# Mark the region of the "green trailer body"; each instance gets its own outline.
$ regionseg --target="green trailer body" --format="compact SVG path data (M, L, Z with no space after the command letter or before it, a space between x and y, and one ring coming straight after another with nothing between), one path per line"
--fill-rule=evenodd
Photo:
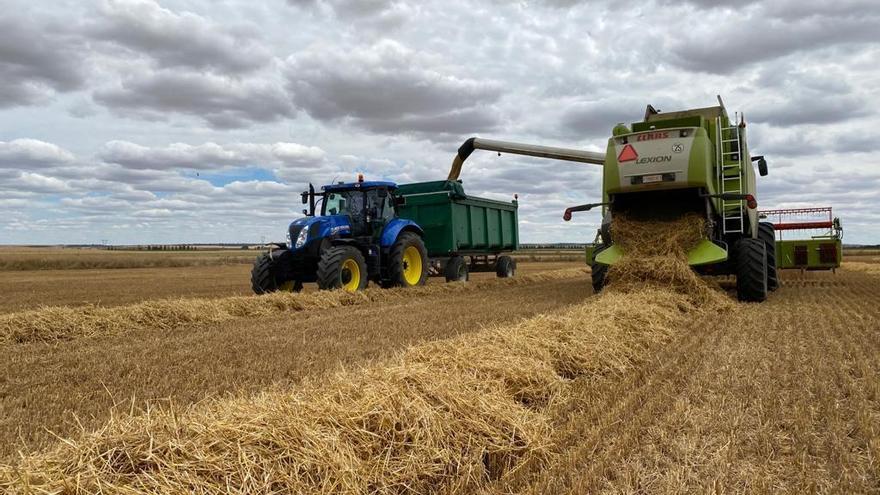
M800 240L777 240L776 243L778 268L785 269L820 270L833 270L840 267L842 258L842 241L838 238L830 236Z
M398 207L398 216L415 221L424 230L424 241L429 257L440 258L461 255L477 256L492 255L516 250L519 244L518 225L518 201L507 202L469 196L465 193L460 181L445 180L400 185L395 194L405 199Z

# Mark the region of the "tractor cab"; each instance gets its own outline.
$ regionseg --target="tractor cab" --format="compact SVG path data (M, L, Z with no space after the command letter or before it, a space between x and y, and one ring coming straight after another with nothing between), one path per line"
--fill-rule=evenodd
M343 183L321 187L324 193L321 208L321 217L341 215L347 216L351 229L351 236L374 236L381 232L385 224L395 217L395 206L393 193L397 186L393 182L379 181Z

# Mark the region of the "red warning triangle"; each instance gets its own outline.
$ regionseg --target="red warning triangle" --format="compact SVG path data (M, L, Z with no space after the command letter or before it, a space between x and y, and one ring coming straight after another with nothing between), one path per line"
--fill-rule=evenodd
M638 158L638 154L634 148L631 144L626 144L618 156L618 162L624 162L636 160Z

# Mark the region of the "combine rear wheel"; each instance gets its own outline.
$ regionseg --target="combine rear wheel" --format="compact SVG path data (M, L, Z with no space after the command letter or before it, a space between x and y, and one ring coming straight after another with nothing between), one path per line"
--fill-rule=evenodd
M318 264L317 276L319 288L323 290L342 289L349 292L355 292L366 288L368 279L366 263L362 254L357 248L350 246L336 246L325 250L322 254Z
M774 291L779 287L776 259L776 253L775 230L773 224L766 222L760 222L758 230L758 238L765 243L767 252L767 269L768 279L767 283L769 291Z
M740 301L753 302L762 302L766 300L768 292L767 262L766 245L762 239L742 238L735 245L736 274L737 282L737 296Z
M497 277L502 278L509 278L515 275L516 266L516 262L509 256L504 255L499 257L496 261L496 273Z
M595 293L599 293L607 283L607 273L610 266L602 264L596 262L596 256L608 247L604 245L600 245L594 249L591 261L591 273L592 285Z
M283 250L277 250L269 253L261 254L255 261L253 266L251 275L252 289L256 294L264 294L279 291L292 291L299 292L302 288L302 283L288 280L281 280L281 267Z
M410 232L402 232L397 241L392 247L389 256L389 279L387 285L392 286L411 287L425 284L428 273L428 259L426 249L422 240L417 234Z
M454 282L458 281L465 282L469 280L469 272L467 260L461 256L454 256L448 260L444 272L445 277L447 282Z

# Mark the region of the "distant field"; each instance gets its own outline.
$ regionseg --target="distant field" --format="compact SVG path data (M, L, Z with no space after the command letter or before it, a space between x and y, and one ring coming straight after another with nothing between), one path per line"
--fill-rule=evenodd
M36 248L0 247L0 271L54 270L75 269L100 269L181 267L186 266L211 266L250 263L258 253L254 250L208 250L186 251L123 251L83 248L58 248L54 247Z

